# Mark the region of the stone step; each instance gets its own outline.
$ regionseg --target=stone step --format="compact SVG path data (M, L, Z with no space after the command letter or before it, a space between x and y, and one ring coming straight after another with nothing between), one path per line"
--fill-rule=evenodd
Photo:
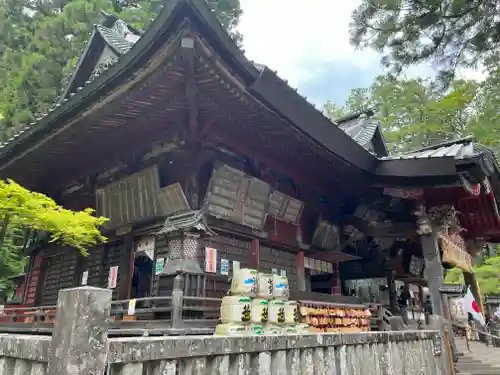
M499 374L498 369L496 369L490 366L481 365L467 366L457 365L459 366L456 366L457 369L463 372L469 372L488 371L496 371L497 374Z

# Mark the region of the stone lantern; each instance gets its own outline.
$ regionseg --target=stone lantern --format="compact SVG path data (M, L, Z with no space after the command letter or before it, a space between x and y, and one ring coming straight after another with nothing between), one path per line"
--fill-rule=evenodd
M202 211L190 211L170 216L167 218L163 227L156 235L160 237L166 237L169 250L169 256L160 277L167 277L172 280L172 289L173 287L173 280L177 275L181 275L182 283L178 286L183 289L185 295L200 296L204 295L205 283L205 279L204 272L198 261L198 251L200 239L216 234L209 229Z

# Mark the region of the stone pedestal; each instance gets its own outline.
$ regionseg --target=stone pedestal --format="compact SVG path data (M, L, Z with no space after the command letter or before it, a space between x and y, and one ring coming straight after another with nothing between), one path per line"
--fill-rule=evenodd
M48 374L55 375L81 374L92 375L102 375L106 369L107 355L107 320L109 319L112 294L111 290L84 286L79 288L60 290L57 305L57 314L51 343L48 367Z

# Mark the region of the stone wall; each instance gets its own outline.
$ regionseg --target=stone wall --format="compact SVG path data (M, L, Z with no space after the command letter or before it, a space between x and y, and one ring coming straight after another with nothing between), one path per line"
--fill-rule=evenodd
M89 287L60 291L56 324L52 338L32 335L0 335L0 375L140 375L243 374L291 374L390 375L445 374L445 361L439 333L435 331L382 332L347 334L322 334L279 336L227 337L201 336L166 337L130 337L108 338L106 319L109 315L111 291Z
M299 336L237 337L180 337L174 338L152 337L129 339L110 339L108 360L111 364L112 374L120 375L165 374L240 374L307 375L312 374L371 375L407 375L428 374L437 375L444 374L439 337L437 333L432 331L407 332L391 332L348 334L319 334Z

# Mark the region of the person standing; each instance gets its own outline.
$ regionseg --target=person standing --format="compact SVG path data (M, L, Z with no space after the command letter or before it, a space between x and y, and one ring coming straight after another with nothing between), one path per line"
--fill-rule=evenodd
M400 294L397 301L399 306L401 316L403 321L405 325L409 325L408 316L408 302L411 298L411 297L410 293L406 290L404 286L401 286L400 290Z
M429 325L430 321L430 317L433 313L433 310L432 303L430 295L427 295L425 300L424 303L424 307L425 321L426 325Z

